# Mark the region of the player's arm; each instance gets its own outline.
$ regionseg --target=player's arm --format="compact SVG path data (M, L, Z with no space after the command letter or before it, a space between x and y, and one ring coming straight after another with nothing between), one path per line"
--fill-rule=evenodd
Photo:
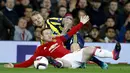
M36 50L36 51L32 57L28 60L18 64L14 64L14 66L12 63L6 64L5 63L4 67L9 68L24 68L28 67L32 65L37 56L39 56L40 52L40 49L43 48L43 45L39 46Z
M66 35L65 33L65 35L60 37L61 40L64 41L68 40L69 38L75 34L76 34L76 32L80 30L80 29L83 25L84 24L88 22L89 21L89 17L88 16L84 16L80 18L80 23L77 25L73 27L72 28L69 32L68 31Z

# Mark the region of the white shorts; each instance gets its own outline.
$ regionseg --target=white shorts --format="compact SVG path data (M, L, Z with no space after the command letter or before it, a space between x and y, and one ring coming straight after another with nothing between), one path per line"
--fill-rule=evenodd
M63 59L69 61L72 66L71 68L76 68L80 67L82 62L82 58L83 50L85 48L83 48L79 51L67 54L60 59Z

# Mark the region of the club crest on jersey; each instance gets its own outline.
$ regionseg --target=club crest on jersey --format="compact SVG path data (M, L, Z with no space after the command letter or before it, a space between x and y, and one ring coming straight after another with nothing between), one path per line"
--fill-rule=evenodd
M56 39L53 39L53 42L56 42Z

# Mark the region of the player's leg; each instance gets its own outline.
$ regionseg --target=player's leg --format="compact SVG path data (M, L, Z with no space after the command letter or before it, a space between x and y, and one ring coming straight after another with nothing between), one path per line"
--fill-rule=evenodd
M69 68L73 67L72 66L70 62L64 59L60 58L56 58L56 61L60 61L58 62L62 63L62 67Z
M94 62L103 69L108 69L108 64L100 60L93 56L90 58L91 59L89 60Z
M83 49L83 56L82 61L86 62L84 61L86 61L93 55L103 58L114 58L112 59L117 60L119 57L120 52L121 48L121 47L120 43L116 43L115 49L111 52L107 50L103 49L99 49L95 47L87 47Z
M107 63L101 61L95 57L93 57L95 56L91 57L90 61L92 61L96 63L97 65L98 63L98 67L99 66L103 69L108 69L108 67ZM71 52L77 51L81 49L80 48L79 44L75 43L74 42L71 46ZM86 67L86 63L81 63L83 64L79 67L81 68L85 68Z
M97 49L94 54L99 57L104 58L113 58L114 60L118 60L119 59L119 55L120 53L121 47L120 43L116 43L116 45L113 51L111 52L108 51L103 49Z

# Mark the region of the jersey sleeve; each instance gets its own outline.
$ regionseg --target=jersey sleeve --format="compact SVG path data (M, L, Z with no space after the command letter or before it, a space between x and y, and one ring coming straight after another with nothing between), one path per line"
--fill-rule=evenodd
M83 25L83 23L81 21L79 24L73 27L72 28L69 32L66 32L68 33L64 35L59 38L63 41L66 41L67 40L75 34L76 34L76 32L80 30L80 29Z
M44 46L42 45L40 46L36 49L36 51L32 57L30 59L18 64L14 64L14 68L25 68L30 66L35 62L33 61L37 58L36 57L40 55L41 48Z

